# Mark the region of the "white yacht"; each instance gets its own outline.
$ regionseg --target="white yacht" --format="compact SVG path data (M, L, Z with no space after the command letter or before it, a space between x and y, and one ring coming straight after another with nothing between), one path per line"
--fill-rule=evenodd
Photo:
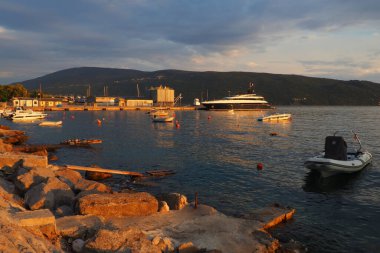
M19 107L15 109L14 113L13 113L8 117L12 120L27 120L42 119L46 117L47 115L46 113L40 112L36 112L31 109L29 109L25 110Z
M224 99L205 101L201 104L208 110L256 110L273 109L271 105L265 100L263 96L256 95L253 90L253 83L250 84L247 94L236 95L223 98Z

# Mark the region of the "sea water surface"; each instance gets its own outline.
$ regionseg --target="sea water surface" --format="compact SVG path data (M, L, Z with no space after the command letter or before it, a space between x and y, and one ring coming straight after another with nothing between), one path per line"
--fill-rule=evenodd
M89 149L67 148L58 150L56 154L59 158L56 164L71 164L89 166L94 164L111 169L138 171L142 172L155 169L172 169L177 173L135 187L155 193L164 192L182 192L192 201L197 191L200 202L214 207L227 215L239 215L248 213L255 209L277 203L295 208L296 212L293 220L272 230L273 235L284 242L293 239L306 245L310 252L380 252L380 128L380 107L278 107L277 112L292 113L294 119L289 122L272 123L258 122L257 118L262 116L263 112L241 112L175 111L176 117L180 125L179 129L172 123L152 123L148 115L143 111L49 112L49 120L63 120L63 127L41 127L37 125L38 121L31 123L16 123L2 119L0 123L8 125L15 129L25 130L30 136L29 143L38 144L42 143L55 144L70 138L102 138L103 143ZM302 164L305 160L323 150L325 137L340 129L353 129L357 131L363 143L364 148L370 151L374 158L372 164L359 173L323 179L310 173ZM123 188L125 180L124 176L116 176L111 181L116 187ZM256 169L257 163L262 163L264 167L261 171ZM276 132L279 136L270 136L270 132ZM101 125L97 125L97 119L103 120Z

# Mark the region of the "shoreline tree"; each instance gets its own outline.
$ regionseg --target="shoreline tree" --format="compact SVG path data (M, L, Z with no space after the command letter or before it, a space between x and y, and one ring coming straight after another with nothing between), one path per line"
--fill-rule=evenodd
M2 102L6 102L13 98L14 97L26 97L28 94L28 90L20 83L16 83L18 84L4 85L0 85L0 101Z

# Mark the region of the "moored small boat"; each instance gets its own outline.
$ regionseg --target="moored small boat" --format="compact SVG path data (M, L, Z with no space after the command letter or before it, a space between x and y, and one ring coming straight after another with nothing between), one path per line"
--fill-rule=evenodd
M281 114L278 113L274 114L267 116L258 118L258 121L275 121L290 120L292 119L292 115L290 114L285 113Z
M337 136L336 133L332 136L327 136L325 140L325 151L314 157L307 159L304 164L308 169L318 171L321 173L322 177L328 177L340 173L352 173L357 172L361 170L365 167L372 162L372 155L367 151L362 151L361 143L356 133L352 131L355 142L360 146L357 150L350 146L351 151L347 151L347 144L342 136Z
M156 117L152 117L152 121L155 122L162 123L173 122L174 118L173 116L154 116Z
M61 126L63 122L61 121L44 121L40 123L39 122L39 126Z
M150 116L154 117L157 116L161 117L165 117L169 115L169 112L165 110L152 110L149 112Z

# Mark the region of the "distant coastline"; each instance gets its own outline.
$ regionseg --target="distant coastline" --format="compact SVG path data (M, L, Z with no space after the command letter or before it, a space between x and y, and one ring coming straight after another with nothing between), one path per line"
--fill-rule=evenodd
M121 69L86 67L63 70L33 79L20 81L29 91L36 90L41 86L44 91L50 94L71 95L85 95L87 86L91 86L92 95L98 96L103 95L105 85L110 96L134 97L138 95L136 84L140 87L140 96L144 97L149 87L163 84L169 86L175 90L177 96L180 92L183 96L182 105L192 104L194 98L198 98L202 101L222 98L230 94L238 94L244 92L248 83L255 82L254 91L263 96L273 105L317 105L378 106L380 101L380 84L367 81L355 80L345 81L332 79L280 74L245 72L203 72L172 70L164 70L149 72L127 69Z

